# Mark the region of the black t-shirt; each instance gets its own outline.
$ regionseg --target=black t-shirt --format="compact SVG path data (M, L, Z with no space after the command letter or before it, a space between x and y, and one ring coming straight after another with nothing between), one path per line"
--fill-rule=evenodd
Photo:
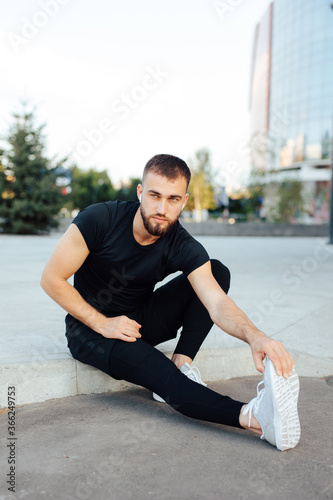
M190 235L177 220L171 231L158 239L155 243L144 246L139 244L135 239L133 233L133 220L139 206L138 202L126 202L117 201L94 204L84 209L77 215L73 221L80 231L90 252L86 260L74 275L74 286L85 300L101 312L110 316L128 313L137 309L153 291L156 284L170 274L177 271L182 271L186 276L209 260L209 256L203 246Z

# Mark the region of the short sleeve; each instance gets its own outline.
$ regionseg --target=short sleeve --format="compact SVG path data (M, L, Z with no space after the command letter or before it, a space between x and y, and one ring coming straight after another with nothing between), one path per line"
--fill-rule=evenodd
M76 225L80 231L85 241L90 252L91 252L97 249L103 240L106 231L109 226L109 219L110 217L108 208L106 203L98 203L87 207L80 211L78 215L73 219L72 223Z
M187 276L196 269L200 267L204 264L210 260L209 256L206 250L201 243L196 240L183 228L181 232L180 237L177 238L178 240L177 248L171 259L171 266L175 271L180 270Z

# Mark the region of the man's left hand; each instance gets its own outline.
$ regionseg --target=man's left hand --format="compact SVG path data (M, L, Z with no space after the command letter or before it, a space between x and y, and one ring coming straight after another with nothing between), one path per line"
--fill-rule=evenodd
M283 345L279 342L272 339L266 336L260 336L253 340L250 345L255 366L257 370L263 374L264 372L264 366L263 361L266 356L271 360L275 368L277 375L283 375L285 379L290 376L295 365L294 360Z

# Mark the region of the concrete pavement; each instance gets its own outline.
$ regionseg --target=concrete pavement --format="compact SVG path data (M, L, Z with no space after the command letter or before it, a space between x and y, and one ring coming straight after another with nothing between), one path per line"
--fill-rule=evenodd
M281 452L250 432L198 421L182 416L166 405L155 402L147 390L140 388L115 393L75 396L22 406L16 413L17 432L14 451L17 458L15 474L15 493L8 491L7 476L9 468L7 461L9 450L6 446L7 426L7 413L0 416L0 430L2 441L0 476L0 500L20 499L81 500L93 499L104 500L213 500L229 499L242 500L254 499L319 500L333 499L333 476L331 415L333 398L333 377L326 380L317 378L301 378L299 409L302 431L301 440L295 449ZM240 400L246 400L254 395L258 377L210 383L211 388Z

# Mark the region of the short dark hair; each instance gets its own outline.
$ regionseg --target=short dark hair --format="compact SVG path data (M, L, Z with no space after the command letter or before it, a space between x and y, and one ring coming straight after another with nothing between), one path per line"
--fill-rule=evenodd
M169 179L175 179L179 176L185 177L187 184L187 189L191 179L191 172L185 161L175 156L167 154L160 154L154 156L149 160L145 166L143 173L143 181L148 172L152 172L165 177Z

